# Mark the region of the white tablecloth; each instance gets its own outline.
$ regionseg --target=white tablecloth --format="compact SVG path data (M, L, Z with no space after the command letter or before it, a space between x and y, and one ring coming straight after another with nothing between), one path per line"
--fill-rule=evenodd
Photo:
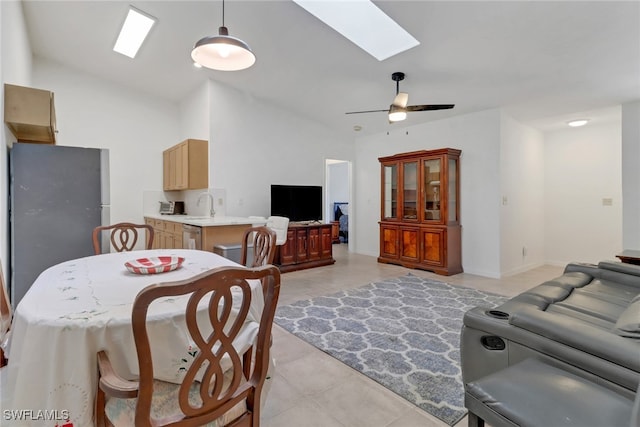
M134 379L137 373L137 358L131 327L132 304L138 292L150 284L182 280L218 266L237 264L214 253L194 250L149 250L99 255L73 260L52 267L42 273L22 300L14 313L9 363L2 371L2 405L0 425L52 426L65 424L59 420L68 414L74 427L92 425L97 377L96 353L100 350L106 350L118 374ZM184 297L154 302L148 311L153 320L149 330L156 377L168 381L179 381L192 358L193 346L184 327ZM175 255L185 257L182 267L174 271L151 275L131 274L124 266L125 262L134 259L160 255ZM236 347L247 348L254 339L264 303L260 284L256 281L252 286L253 291L249 319L243 329L243 334L236 342ZM28 419L15 422L19 417Z

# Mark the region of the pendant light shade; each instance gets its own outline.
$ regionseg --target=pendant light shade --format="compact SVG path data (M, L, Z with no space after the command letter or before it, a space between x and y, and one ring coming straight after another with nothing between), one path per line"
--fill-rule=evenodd
M229 71L233 71L245 69L250 67L255 63L256 58L248 45L243 41L239 39L228 35L228 29L224 25L224 0L223 1L223 26L219 27L219 35L200 39L195 45L191 53L191 56L194 62L204 67L216 70Z

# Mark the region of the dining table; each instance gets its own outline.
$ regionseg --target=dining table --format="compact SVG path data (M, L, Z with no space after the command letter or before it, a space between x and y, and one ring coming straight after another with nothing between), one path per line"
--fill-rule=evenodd
M156 249L95 255L64 262L49 268L39 275L15 310L9 347L9 362L1 372L2 391L0 425L63 427L83 427L93 425L94 409L98 378L96 353L105 349L118 375L136 380L138 372L137 355L131 325L132 306L137 294L148 285L184 280L216 267L239 265L234 262L212 252L184 249ZM194 356L195 346L188 333L184 321L187 296L175 298L165 298L152 304L147 320L156 379L179 383ZM251 303L248 317L234 345L240 352L253 345L264 305L262 287L259 281L251 281ZM142 271L132 272L124 264L146 259L155 260L167 256L184 258L182 264L175 270L154 274ZM198 319L208 319L206 302L198 314Z

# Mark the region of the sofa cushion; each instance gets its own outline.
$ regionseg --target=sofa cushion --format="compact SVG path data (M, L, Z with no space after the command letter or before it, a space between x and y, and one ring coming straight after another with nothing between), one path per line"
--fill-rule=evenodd
M617 321L615 326L615 330L618 335L625 337L640 339L640 298L635 298L634 300L620 316Z

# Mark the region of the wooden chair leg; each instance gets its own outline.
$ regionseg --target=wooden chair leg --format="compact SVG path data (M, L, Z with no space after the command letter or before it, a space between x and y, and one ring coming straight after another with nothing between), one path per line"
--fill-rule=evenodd
M105 404L106 404L104 391L98 387L96 396L95 411L95 427L106 427L105 418Z
M471 412L468 412L468 427L484 427L485 423L483 419L479 417L475 414Z

